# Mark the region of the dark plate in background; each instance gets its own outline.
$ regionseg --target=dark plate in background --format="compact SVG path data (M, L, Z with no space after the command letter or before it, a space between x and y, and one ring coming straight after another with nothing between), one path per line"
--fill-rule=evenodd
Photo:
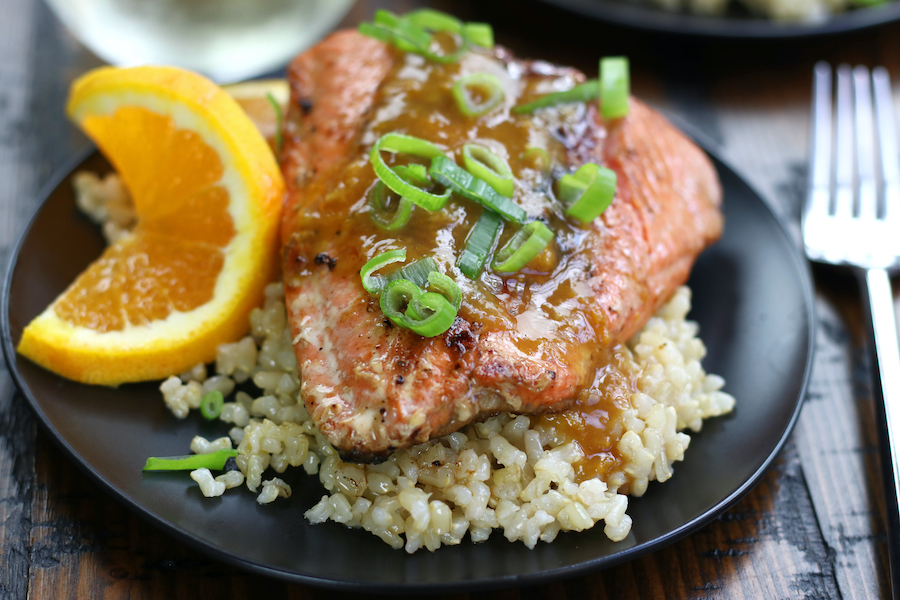
M846 33L894 21L900 20L900 2L891 0L880 6L850 10L833 16L824 21L812 23L777 23L761 17L751 16L741 8L732 8L722 17L711 17L679 12L669 12L648 4L651 0L537 0L542 3L559 7L574 13L602 21L646 31L713 38L752 39L776 39L799 38Z
M726 389L739 399L735 412L727 417L709 420L693 438L684 463L675 464L675 478L663 484L652 483L646 496L629 500L634 526L626 541L615 544L606 539L601 525L587 532L561 534L553 544L540 543L532 550L508 541L497 531L487 543L442 548L436 553L395 551L370 534L331 523L310 526L301 515L325 493L316 479L295 468L283 477L293 486L293 497L260 507L247 489L234 490L217 499L204 499L187 474L141 474L145 457L186 454L193 435L222 436L228 429L193 417L179 422L166 411L156 384L128 385L115 389L87 386L64 380L17 356L14 350L24 326L48 305L101 250L104 244L97 228L80 215L74 204L70 175L79 169L107 172L108 164L96 153L76 162L52 185L12 256L4 287L2 318L3 346L11 372L48 433L86 473L126 506L175 537L216 558L256 572L308 584L359 591L402 592L445 592L538 583L610 566L664 546L693 531L738 501L764 474L782 446L797 417L811 362L813 310L809 270L785 230L761 198L727 166L715 159L725 191L726 234L721 241L702 255L690 279L694 292L694 318L710 351L704 366L727 379Z

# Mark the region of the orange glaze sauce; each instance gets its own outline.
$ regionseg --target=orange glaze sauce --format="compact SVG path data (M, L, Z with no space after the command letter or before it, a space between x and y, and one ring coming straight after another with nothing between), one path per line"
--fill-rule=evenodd
M579 482L598 477L605 481L608 475L620 468L622 461L616 450L616 445L624 432L623 411L632 407L630 397L637 391L636 377L630 366L623 346L619 345L610 351L609 363L598 369L592 385L583 391L572 408L562 413L540 416L536 424L545 427L552 426L564 440L578 442L586 457L574 465L576 481Z
M526 70L517 62L506 63L490 53L482 50L467 53L457 64L438 64L416 55L397 52L395 66L379 89L357 155L349 160L339 181L330 183L318 206L301 217L296 229L314 235L313 254L326 251L333 241L342 240L334 275L357 276L362 266L374 256L393 249L407 248L407 263L429 255L460 285L464 299L458 316L479 325L482 332L503 331L522 352L568 361L573 357L586 365L595 361L595 346L604 329L601 312L594 307L584 283L589 277L590 257L580 250L587 226L564 216L561 204L553 198L552 174L536 167L533 156L525 156L530 148L540 148L548 154L552 170L569 170L569 151L588 123L588 112L584 104L570 104L531 115L515 115L510 109L547 93L572 87L584 77L573 71ZM393 131L432 141L462 165L462 148L465 143L483 144L508 162L515 178L514 202L527 211L527 220L542 219L557 235L544 251L518 273L499 275L488 266L478 281L469 280L454 266L470 231L484 211L480 205L454 195L442 210L432 212L416 206L407 225L393 232L378 228L370 216L367 195L377 181L368 152L379 137ZM470 73L489 73L499 79L505 92L502 105L476 118L460 113L450 89L459 78ZM426 164L430 162L407 154L381 153L389 166L413 163ZM505 222L497 247L502 246L521 226Z

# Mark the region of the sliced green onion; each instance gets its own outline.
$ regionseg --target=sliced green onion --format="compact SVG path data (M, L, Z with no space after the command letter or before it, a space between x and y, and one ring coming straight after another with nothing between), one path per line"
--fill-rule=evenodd
M200 409L202 416L208 420L214 420L220 416L224 403L224 396L222 392L217 390L213 390L205 394L201 400Z
M592 163L585 163L573 174L564 176L559 180L558 197L566 207L565 214L576 218L585 223L591 222L605 210L611 203L615 194L617 178L615 171Z
M384 184L379 178L367 194L367 201L370 208L370 216L372 220L378 227L390 231L398 229L406 225L411 217L413 204L408 198L400 196L392 210L389 210L387 192L388 188ZM394 172L402 178L416 185L425 185L429 183L426 170L423 165L414 164L394 167Z
M408 328L422 336L433 337L444 333L452 326L457 314L457 309L442 294L433 292L426 292L414 299L407 310Z
M628 114L629 110L628 100L630 92L629 60L624 57L605 57L600 60L600 76L602 87L600 107L602 116L606 120L623 117Z
M435 289L447 299L454 308L458 310L461 304L462 294L461 290L457 283L450 277L438 271L433 271L428 274L428 284Z
M367 202L370 209L370 217L375 224L382 229L393 231L406 225L411 217L413 204L408 198L400 197L396 200L396 205L391 211L387 205L387 188L382 180L378 179L367 195Z
M466 277L474 280L480 275L502 229L502 222L501 217L491 210L485 209L481 216L468 235L465 248L456 264Z
M409 318L405 315L413 300L425 293L417 284L405 279L397 279L389 282L381 292L380 304L382 311L393 323L409 329Z
M409 329L422 336L431 337L442 334L449 329L455 319L457 310L443 294L432 292L426 292L414 283L404 279L398 279L389 283L382 292L380 303L383 313L396 325Z
M496 76L486 73L473 73L462 77L456 81L452 88L452 94L461 113L467 116L478 116L486 113L493 109L501 103L504 97L503 85ZM484 98L479 101L477 97Z
M399 279L407 279L419 286L424 286L429 280L429 274L437 270L437 264L429 256L410 263L387 275L374 274L374 272L392 263L405 261L406 257L406 249L402 248L382 253L374 257L363 266L360 272L363 287L370 293L378 295L391 281Z
M479 203L496 212L508 220L517 223L523 223L527 215L525 211L509 199L502 196L483 180L479 179L460 167L448 157L442 155L433 158L429 172L430 178L444 185L450 190L469 199Z
M382 291L389 281L385 276L372 274L377 270L392 263L405 261L406 257L406 249L402 248L382 253L372 258L361 268L360 275L364 289L370 293L376 294Z
M280 154L282 150L283 144L282 130L283 118L282 110L280 105L271 92L268 92L265 97L272 107L275 113L276 119L275 142L277 154Z
M413 25L427 31L436 32L446 32L460 36L456 49L449 54L436 54L430 50L434 38L430 38L429 43L417 51L428 59L440 63L454 63L458 61L469 47L470 43L467 29L462 21L451 15L432 9L420 9L406 14L403 18Z
M437 265L432 258L426 257L405 265L398 270L385 276L390 281L401 278L411 281L420 287L424 287L429 280L431 273L438 272Z
M212 453L169 457L149 457L142 471L162 471L193 470L203 468L214 470L222 470L228 459L238 455L238 451L233 449L224 449Z
M428 210L433 211L443 208L450 196L450 190L445 190L443 194L433 194L417 186L412 180L416 180L416 170L406 172L408 179L386 164L381 154L382 150L395 153L403 153L421 157L430 158L444 156L442 151L432 143L422 139L397 133L389 133L378 139L370 151L370 159L377 176L383 181L386 186L399 195Z
M419 53L430 60L442 63L457 62L472 43L487 48L492 48L494 44L493 31L490 25L483 23L465 23L453 16L433 9L420 9L401 16L396 15L386 10L378 10L372 23L362 23L359 27L360 33L395 45L402 51ZM457 48L449 54L438 54L431 50L434 39L432 33L445 32L458 36Z
M464 144L463 149L463 160L465 167L472 175L485 181L500 194L508 198L512 197L514 189L513 175L506 161L486 147L476 144Z
M597 79L592 79L576 86L569 90L560 92L551 93L529 103L512 108L513 113L520 114L531 113L538 109L565 103L586 102L600 98L600 83Z
M494 36L492 26L486 23L473 22L469 22L464 25L465 31L471 43L489 49L494 48Z
M551 161L549 155L545 149L536 147L532 147L522 154L520 158L526 167L542 173L546 175L550 173Z
M359 32L396 45L401 51L412 52L418 52L422 49L427 49L431 42L431 36L421 28L411 23L406 19L396 15L386 10L377 10L373 24L364 23L360 25Z
M452 33L461 34L464 30L464 23L459 19L447 13L432 9L425 8L409 12L402 17L412 24L425 30L429 30L435 32L446 31Z
M512 273L521 269L541 252L554 237L553 232L540 221L532 221L519 230L495 255L491 266L494 271L500 273Z

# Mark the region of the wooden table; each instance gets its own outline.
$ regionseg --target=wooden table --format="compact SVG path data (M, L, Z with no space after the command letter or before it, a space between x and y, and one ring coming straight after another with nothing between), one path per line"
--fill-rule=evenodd
M549 599L576 598L878 598L888 596L885 519L873 405L855 281L848 274L816 269L815 273L819 316L817 351L811 382L797 427L771 471L751 493L720 518L672 546L609 570L538 587L452 596ZM697 126L721 145L724 155L791 225L797 237L806 166L811 69L816 60L886 66L900 85L900 24L822 40L745 43L680 39L621 30L524 1L453 2L452 10L461 16L494 22L499 41L523 55L543 57L595 73L597 56L622 53L631 57L634 93ZM0 598L98 597L169 598L324 598L351 596L258 577L209 559L140 521L81 474L42 431L5 369L0 372ZM36 191L58 167L88 142L65 121L63 103L70 81L100 61L78 44L38 0L4 0L0 23L0 251L4 259L36 203ZM351 25L370 16L378 4L400 12L420 2L359 2L344 24Z

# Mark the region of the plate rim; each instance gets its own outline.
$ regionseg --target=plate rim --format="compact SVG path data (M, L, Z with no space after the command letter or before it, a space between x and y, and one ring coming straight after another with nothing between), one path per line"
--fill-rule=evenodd
M788 23L782 24L763 18L712 17L681 12L667 12L662 9L637 3L615 2L607 0L534 0L540 3L600 21L641 31L710 39L722 39L752 41L775 40L798 40L849 33L900 20L900 2L889 1L880 6L862 8L837 14L820 23Z
M777 443L753 474L732 492L702 514L651 540L611 554L574 564L527 574L508 575L438 584L417 582L369 582L315 577L272 567L227 551L183 529L132 499L106 479L85 459L80 456L49 420L19 372L16 363L18 356L12 341L10 317L10 292L13 276L21 249L44 206L54 192L77 167L99 151L92 145L72 157L39 189L37 196L40 200L20 233L5 264L0 305L0 335L6 363L10 374L43 428L63 452L105 492L134 514L194 549L217 560L258 574L296 583L340 591L407 594L426 593L452 593L548 583L606 569L668 546L702 527L733 506L760 482L783 449L795 426L807 392L814 359L817 311L813 289L811 266L803 255L781 216L772 207L767 199L736 169L723 156L722 148L703 133L682 119L665 112L665 116L709 155L733 173L753 193L773 219L789 244L791 260L802 274L801 285L808 330L804 370L791 416Z

